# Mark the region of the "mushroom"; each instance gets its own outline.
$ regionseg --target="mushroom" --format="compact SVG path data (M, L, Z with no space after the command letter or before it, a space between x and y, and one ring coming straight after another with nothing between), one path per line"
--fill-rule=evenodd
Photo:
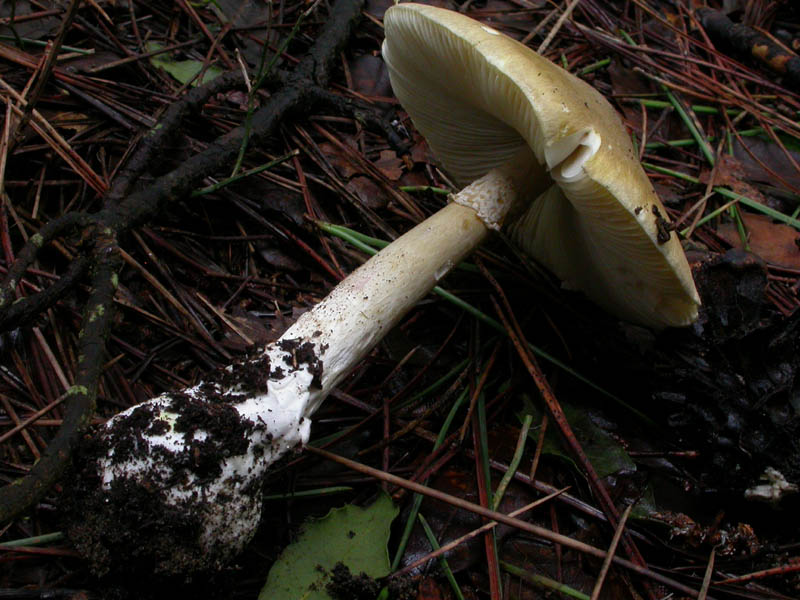
M338 284L325 299L300 317L277 341L189 389L166 393L119 413L102 426L78 461L79 469L70 496L76 499L66 530L95 573L132 570L179 574L220 567L244 548L256 531L261 517L262 485L270 467L290 450L303 445L309 440L311 416L335 386L440 279L486 237L490 227L496 227L513 201L513 188L496 173L488 173L455 196L474 210L453 202L393 242Z
M510 234L523 249L555 273L568 288L579 290L605 309L626 320L655 328L687 325L696 319L700 300L678 238L672 233L664 208L639 163L625 129L613 107L595 89L522 44L462 14L430 6L409 3L394 6L386 12L383 55L389 69L393 91L442 164L461 186L494 169L534 174L535 178L516 182L519 203L512 209Z
M417 301L493 230L516 218L509 230L517 241L559 276L617 315L653 327L688 324L696 317L699 300L680 244L667 225L663 208L635 158L621 122L609 104L595 90L522 45L463 15L427 6L406 4L392 7L385 14L386 39L383 50L395 93L446 169L464 187L446 207L393 242L346 278L319 304L302 316L278 341L202 383L182 391L165 394L116 415L98 432L77 484L82 502L68 529L73 540L99 573L111 568L148 568L169 573L189 572L223 564L242 549L254 533L260 520L262 484L271 464L308 441L311 416L331 390Z

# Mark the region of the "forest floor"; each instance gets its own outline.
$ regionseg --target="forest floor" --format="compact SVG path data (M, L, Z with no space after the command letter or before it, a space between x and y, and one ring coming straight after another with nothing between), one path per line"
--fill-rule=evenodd
M274 339L381 246L443 207L453 185L393 95L381 55L382 19L392 0L300 1L21 0L0 3L0 87L4 116L0 145L0 495L0 598L258 597L271 570L300 543L332 508L376 506L384 491L394 500L390 537L371 539L384 566L363 568L372 578L351 577L306 549L321 584L306 589L307 598L489 598L592 597L616 599L686 597L765 600L800 597L800 343L800 31L800 8L792 1L598 0L471 0L461 5L435 0L521 41L598 89L619 112L687 254L703 304L697 324L659 333L619 321L573 292L498 234L440 283L451 295L428 295L347 378L313 418L311 445L434 490L435 499L421 497L366 471L299 449L269 477L261 527L243 554L221 571L166 577L125 569L99 574L64 534L64 507L82 506L70 482L73 455L110 416L165 391L186 388ZM518 518L576 541L558 544L509 524L471 536L440 559L426 560L433 548L481 527L484 517L453 507L454 497L506 513L548 498ZM638 569L611 566L581 550L581 542L638 563ZM351 538L363 531L347 512L343 526ZM264 590L261 598L301 597Z

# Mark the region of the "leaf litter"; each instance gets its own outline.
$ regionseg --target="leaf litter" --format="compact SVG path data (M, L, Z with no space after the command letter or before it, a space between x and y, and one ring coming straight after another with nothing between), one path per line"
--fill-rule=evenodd
M743 500L769 466L793 482L800 480L797 319L799 266L796 230L708 190L720 186L789 216L798 216L800 99L786 81L750 57L707 37L689 2L581 2L558 29L545 54L596 86L621 109L646 162L699 179L697 184L659 171L650 173L673 219L692 223L691 209L700 201L706 220L685 240L705 305L696 328L657 335L615 322L497 242L479 253L504 290L528 338L653 419L655 428L552 366L544 370L565 405L603 415L617 444L636 465L635 475L604 480L616 498L648 497L673 530L635 521L627 526L651 566L669 566L692 587L699 588L710 547L726 536L732 553L720 552L711 582L752 574L751 581L711 586L712 597L796 597L796 496L769 507ZM312 219L339 223L376 238L390 239L442 204L443 197L423 192L398 192L386 183L447 188L450 183L391 96L379 54L381 17L389 2L370 2L330 87L336 94L366 102L385 129L367 127L333 109L283 122L280 134L249 148L248 169L300 148L301 156L212 194L172 205L150 225L159 239L131 236L122 245L133 259L120 272L115 319L100 387L98 421L164 390L189 383L251 349L250 343L276 336L364 259L360 251L311 227ZM196 73L235 68L237 48L250 68L257 67L265 40L273 53L287 37L304 4L181 3L170 13L148 2L85 3L64 44L92 53L60 57L36 105L64 141L26 129L14 148L3 144L5 202L0 223L4 268L45 221L70 211L99 209L98 194L118 172L126 155ZM476 486L476 456L488 456L486 486L497 484L510 459L506 441L518 437L520 400L534 388L515 356L482 322L431 296L344 383L315 424L315 440L343 434L335 450L343 455L378 446L361 460L414 479L445 472L466 488ZM57 401L75 376L77 331L87 292L79 286L30 325L3 332L0 419L2 442L0 471L6 484L25 474L45 450L65 415ZM36 548L38 534L58 531L62 488L55 488L23 518L3 526L1 542L28 540L16 550L0 546L6 569L0 586L149 596L184 584L93 580L66 540ZM589 593L599 565L511 531L452 562L463 595L487 598L493 567L529 598L541 597L541 584L514 572L514 564ZM297 536L298 523L342 503L324 497L274 502L252 547L232 570L189 588L202 597L236 592L253 598L264 583L272 559ZM515 476L527 496L544 485L569 485L571 489L531 518L604 548L611 536L580 471L551 455L542 456L535 483L525 479L536 449L533 439ZM16 2L17 31L0 22L0 76L14 91L23 92L45 53L42 46L58 29L62 14L45 3ZM164 148L136 185L143 186L242 121L248 100L243 88L211 97ZM568 3L494 1L462 5L467 12L538 48ZM449 407L437 398L449 389L475 388L475 374L484 372L487 422L504 434L454 441L431 450ZM268 484L276 490L294 492L348 486L359 505L376 492L374 481L300 457L278 469ZM711 3L734 20L791 46L800 18L796 7L783 3ZM48 286L81 251L82 239L67 236L47 248L19 285L23 295ZM480 276L458 271L445 281L446 287L490 316L492 287ZM287 73L313 42L326 13L319 7L278 60L278 71ZM604 597L623 598L649 594L641 581L616 570ZM188 62L191 72L167 77L146 53L150 41L168 47L194 40L190 45L157 55L173 66ZM676 95L717 160L713 166L671 104L662 85ZM448 593L442 573L432 563L419 581L419 598ZM441 544L450 539L446 509L423 509ZM485 545L500 549L500 563L488 568ZM220 165L205 184L230 176L230 165ZM280 86L270 81L256 99L261 103ZM593 434L573 423L588 450ZM491 360L487 348L500 343L502 360ZM383 555L387 539L377 536L373 555ZM406 507L411 497L392 489L396 501ZM2 4L0 18L10 19L10 3Z

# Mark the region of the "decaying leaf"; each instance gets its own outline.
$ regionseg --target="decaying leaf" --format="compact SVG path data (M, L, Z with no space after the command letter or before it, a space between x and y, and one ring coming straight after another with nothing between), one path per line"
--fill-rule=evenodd
M386 177L391 180L394 181L398 180L403 174L403 161L397 157L396 153L392 150L383 150L380 154L380 158L374 163Z
M596 471L602 477L623 472L631 472L636 470L636 465L627 453L623 446L593 420L589 413L562 401L561 405L570 425ZM546 434L542 450L545 455L557 456L574 465L572 457L565 449L558 435L551 429ZM527 401L524 409L526 413L534 415L534 422L541 421L541 412L531 402ZM533 444L537 442L539 433L538 429L531 429L528 434Z
M347 189L354 193L364 205L371 209L377 209L385 207L388 201L386 192L369 177L359 175L352 178L346 185Z
M774 222L767 216L741 212L747 231L747 239L750 251L756 254L768 263L787 268L800 269L800 232L789 226ZM735 223L724 223L718 230L718 234L735 248L743 248L741 237Z
M354 162L350 160L346 154L339 148L328 142L322 142L317 145L329 163L334 167L341 177L347 179L361 172ZM346 139L343 142L348 143Z
M371 54L366 54L354 58L350 65L353 87L356 92L365 96L376 96L391 97L391 89L387 70L384 61L380 58Z
M741 162L732 156L728 155L721 155L713 171L714 179L713 184L728 187L737 193L750 198L756 201L766 205L767 201L763 194L750 183L748 176ZM699 179L704 183L708 183L712 171L706 170L701 173Z
M671 535L673 539L677 539L690 548L715 547L718 554L722 556L748 556L757 552L762 547L752 527L747 523L727 524L715 523L709 526L703 526L685 514L665 512L651 515L652 519L668 525L671 529Z
M150 61L153 66L163 69L171 76L182 84L186 84L190 82L193 87L212 80L222 73L222 69L214 64L208 66L202 76L198 79L198 75L203 68L203 62L198 60L176 60L171 57L169 53L162 53L150 57ZM156 51L165 47L157 42L147 42L146 47L148 52Z
M800 189L800 174L792 163L800 164L800 152L784 139L789 157L776 143L757 137L749 138L735 139L733 144L734 156L740 161L748 178L753 181L779 186L780 182L776 180L775 174L784 180L788 184ZM764 166L768 167L772 172L771 174Z

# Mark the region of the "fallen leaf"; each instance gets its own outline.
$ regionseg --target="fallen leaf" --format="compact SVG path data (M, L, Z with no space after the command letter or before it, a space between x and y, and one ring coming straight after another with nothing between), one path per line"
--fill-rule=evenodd
M253 344L260 346L275 340L277 336L265 326L262 320L251 312L247 311L240 307L234 306L231 314L226 317L236 326L237 330L247 337L252 343L251 345L236 332L229 330L226 326L223 339L220 341L224 347L240 351L245 351L251 349Z
M389 574L390 566L387 547L391 524L398 512L388 495L382 494L371 506L363 509L352 504L333 510L321 519L307 522L297 540L285 549L270 570L267 580L259 595L259 600L326 600L330 598L325 589L330 573L338 563L343 563L354 574L364 573L373 579Z
M393 181L399 180L403 173L403 161L399 158L393 150L383 150L380 154L380 158L375 162L375 166L379 168L382 173L389 179Z
M167 52L150 57L149 61L154 66L162 69L175 79L182 84L190 82L193 87L212 80L222 73L222 69L215 65L210 65L199 79L197 78L203 67L203 61L195 60L175 60ZM148 52L156 51L162 49L164 46L156 42L147 42L146 47Z
M89 118L86 114L75 112L65 111L55 112L51 117L49 111L43 111L51 125L57 128L70 130L76 133L81 133L89 128L91 122Z
M426 140L422 136L417 133L413 135L414 142L409 151L412 159L414 162L435 163L435 158L428 145Z
M237 36L237 43L243 56L251 66L258 66L262 60L263 44L266 42L275 44L278 38L277 32L272 28L266 27L252 27L256 23L269 23L271 7L269 3L258 0L216 0L204 4L206 8L216 13L220 21L236 27L247 28L248 36Z
M252 198L258 198L262 209L272 211L278 214L291 218L295 224L300 225L305 224L305 206L302 196L285 188L267 181L259 177L249 177L238 183L242 186L232 188Z
M758 163L753 157L751 153L760 161L776 174L788 183L796 188L800 188L800 174L794 166L792 160L796 163L800 163L800 153L795 149L788 148L790 159L777 144L757 137L742 138L743 145L738 139L734 139L734 155L740 162L749 180L780 187L784 187L777 178Z
M120 54L112 52L108 50L97 49L91 54L81 54L59 62L62 68L66 67L70 70L77 72L90 72L91 69L119 60L121 58ZM2 32L2 28L0 28L0 35Z
M602 419L563 401L560 404L569 423L595 470L602 477L636 471L636 465L624 448L611 434L597 423L602 423ZM541 451L545 455L557 456L578 469L571 455L566 449L555 428L548 428ZM525 413L533 415L535 423L542 419L538 408L526 398L524 406ZM538 443L539 432L537 429L531 429L528 434L532 443ZM522 419L523 413L518 416Z
M480 526L481 518L477 515L466 512L452 510L452 506L443 501L425 497L420 506L420 513L423 514L436 538L443 544L459 537ZM479 502L475 473L472 466L465 468L456 465L445 467L436 474L431 483L432 487L445 493L474 502ZM482 537L475 537L447 552L445 556L453 572L460 572L486 557ZM415 523L406 548L401 564L405 567L428 555L431 551L430 542L419 523ZM503 497L498 510L506 514L531 502L533 498L530 491L516 482L511 482ZM513 528L500 524L494 532L499 542L513 534ZM502 439L515 439L513 434ZM528 515L520 518L528 520L532 517ZM491 442L493 449L495 444Z
M474 5L470 6L470 16L484 20L489 25L499 30L506 35L517 40L524 38L531 31L530 13L526 10L519 10L520 5L504 0L487 0L478 8ZM542 8L547 4L544 0L525 0L526 8ZM443 7L452 8L444 2Z
M794 269L800 269L800 232L789 226L774 222L767 215L759 215L741 212L748 234L748 242L751 252L757 255L768 263L778 266ZM736 225L732 223L723 223L718 230L718 234L734 248L743 248L743 244Z
M714 185L726 186L730 188L735 192L765 205L769 204L761 192L749 183L749 178L745 169L741 162L734 157L726 154L719 157L714 173ZM708 183L712 171L708 170L704 170L700 175L699 179L703 183Z
M384 190L371 179L364 176L354 176L346 185L347 189L354 193L365 206L371 209L377 209L385 207L388 203L388 199Z
M328 161L336 170L342 178L347 179L362 172L355 164L351 162L343 151L339 148L328 142L322 142L317 145Z
M248 94L242 90L232 90L217 95L218 99L222 100L231 105L243 111L247 110L249 99Z
M288 254L278 247L267 245L258 248L258 254L271 266L280 271L298 272L305 269L304 265L293 258Z
M387 9L394 5L394 0L367 0L364 11L382 20Z
M380 57L369 54L365 54L355 58L350 64L350 68L353 84L354 91L366 96L378 96L391 97L392 95L387 68L384 61Z
M14 26L16 32L20 37L38 40L54 36L58 30L62 20L57 16L47 16L28 19L20 18L20 16L33 14L37 10L41 10L28 0L17 0L13 2L0 2L0 18L7 19L15 14L18 20ZM12 30L4 24L0 29L0 35L13 36Z
M430 185L430 181L428 179L426 174L422 172L418 171L411 171L405 173L401 179L399 183L403 186L426 186Z

